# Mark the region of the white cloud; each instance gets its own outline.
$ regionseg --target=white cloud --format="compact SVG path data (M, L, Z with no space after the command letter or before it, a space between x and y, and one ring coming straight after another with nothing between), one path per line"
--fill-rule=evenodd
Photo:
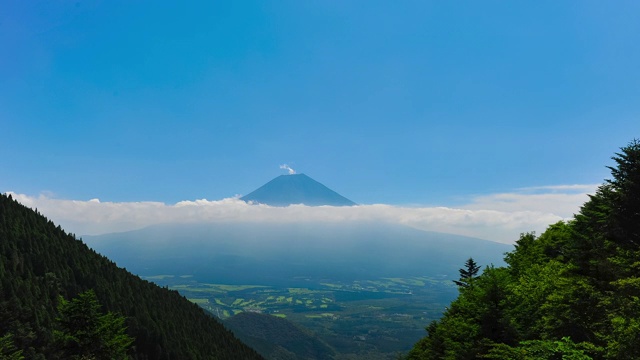
M535 231L540 233L550 224L570 218L588 198L586 194L595 192L596 185L563 185L522 189L516 192L478 196L472 199L469 204L455 208L447 207L407 207L378 204L344 207L295 205L287 207L272 207L265 205L250 205L237 198L233 198L211 201L205 199L181 201L173 205L160 202L103 202L97 199L85 201L57 199L48 195L33 196L11 193L14 198L28 207L35 208L70 232L80 235L91 235L132 230L156 224L170 223L221 222L319 222L372 221L402 224L424 230L444 232L470 236L508 243L514 242L522 232Z
M521 211L525 209L529 211L552 213L564 218L569 218L579 211L581 205L588 200L588 194L594 194L599 185L590 184L592 185L566 185L534 187L519 189L519 191L510 193L502 193L479 196L473 198L471 203L462 207L466 209L476 210L480 209L507 212Z
M574 191L579 193L590 192L594 192L600 184L574 184L572 185L557 185L541 186L520 188L519 190L524 191Z

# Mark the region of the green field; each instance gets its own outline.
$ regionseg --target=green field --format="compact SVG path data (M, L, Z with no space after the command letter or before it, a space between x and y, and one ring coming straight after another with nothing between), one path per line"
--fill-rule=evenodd
M444 308L457 294L456 286L449 280L430 277L422 277L365 279L348 282L327 281L309 282L309 287L275 287L259 285L218 284L200 283L193 277L186 276L158 275L144 278L178 291L184 296L223 320L244 311L259 312L287 319L312 331L335 349L340 354L335 359L394 359L399 352L407 352L420 337L425 335L424 327L431 321L440 317Z

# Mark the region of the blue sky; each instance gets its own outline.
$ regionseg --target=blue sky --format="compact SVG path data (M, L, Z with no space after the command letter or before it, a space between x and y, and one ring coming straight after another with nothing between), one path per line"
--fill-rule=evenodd
M640 133L640 3L589 1L482 2L422 1L229 1L201 2L115 1L0 1L0 126L2 130L0 190L35 196L44 192L54 198L119 202L155 201L171 204L184 200L221 199L248 193L284 172L279 166L286 163L361 204L453 206L471 202L469 198L547 186L599 183L608 176L611 155Z

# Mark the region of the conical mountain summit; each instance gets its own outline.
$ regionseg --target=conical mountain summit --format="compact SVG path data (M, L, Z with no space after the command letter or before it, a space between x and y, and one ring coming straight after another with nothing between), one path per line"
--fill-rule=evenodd
M275 178L259 188L245 196L241 197L243 201L265 204L273 206L286 206L294 204L303 204L309 206L319 206L323 205L338 206L351 206L357 204L346 198L322 184L304 174L291 174L289 175L282 175Z

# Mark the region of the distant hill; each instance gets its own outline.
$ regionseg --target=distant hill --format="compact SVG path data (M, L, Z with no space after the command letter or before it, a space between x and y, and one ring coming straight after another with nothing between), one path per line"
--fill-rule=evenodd
M304 174L293 174L289 175L282 175L270 181L256 190L241 198L241 200L275 206L286 206L294 204L302 204L310 206L319 206L323 205L340 206L349 206L356 205L354 202L346 198L322 184Z
M225 325L232 330L237 337L256 350L268 360L301 360L305 359L328 360L333 358L335 351L309 331L294 324L287 320L270 315L250 312L242 312L224 321Z
M459 276L458 270L471 255L482 266L492 264L503 265L503 254L513 246L463 236L418 230L405 226L369 222L276 224L243 222L239 223L162 225L129 232L84 237L85 241L94 249L140 275L175 274L192 274L201 281L221 283L258 284L270 285L291 284L291 279L303 277L318 278L328 277L339 280L368 279L378 277L411 276L426 275L430 276L445 275L455 279Z
M14 343L27 359L57 359L53 344L52 329L57 313L58 296L69 299L86 290L93 289L104 309L125 316L129 335L136 337L131 352L132 359L150 360L187 359L262 359L259 355L238 340L216 320L196 305L189 302L177 292L162 288L133 275L87 247L83 242L70 235L38 213L19 204L10 197L0 194L0 338L10 334Z

